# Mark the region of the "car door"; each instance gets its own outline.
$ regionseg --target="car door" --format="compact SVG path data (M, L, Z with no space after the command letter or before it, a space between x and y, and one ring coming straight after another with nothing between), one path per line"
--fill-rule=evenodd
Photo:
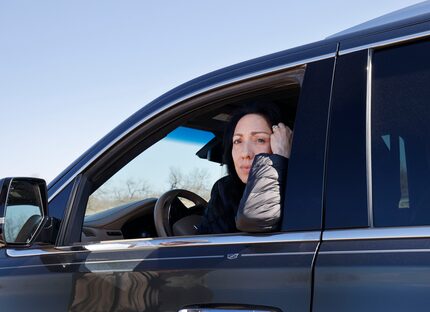
M304 64L306 69L301 88L295 126L294 142L289 167L287 186L283 211L284 216L281 231L275 233L255 234L240 233L159 238L145 238L81 242L85 206L90 195L88 187L92 185L101 171L116 171L115 164L119 164L118 154L132 153L131 146L121 141L114 147L118 153L113 156L103 156L71 181L70 186L57 193L57 198L66 198L67 206L56 245L35 245L30 248L14 248L10 246L2 249L4 266L0 269L0 281L9 290L1 294L5 307L24 310L33 305L27 298L35 299L33 309L85 311L185 311L192 308L209 309L268 311L309 311L311 304L312 280L312 268L315 254L321 235L322 187L323 183L327 121L334 60L333 55ZM162 114L150 122L167 124ZM25 278L27 292L18 293L16 289L22 286ZM157 131L144 130L153 138L157 136ZM19 270L21 278L16 278L15 273Z
M430 64L428 57L430 50L430 39L418 38L407 42L396 42L357 52L347 53L339 58L336 74L332 109L328 166L325 226L321 247L317 257L315 272L315 293L313 311L419 311L427 308L430 303L428 292L430 286L429 263L430 187L429 102Z

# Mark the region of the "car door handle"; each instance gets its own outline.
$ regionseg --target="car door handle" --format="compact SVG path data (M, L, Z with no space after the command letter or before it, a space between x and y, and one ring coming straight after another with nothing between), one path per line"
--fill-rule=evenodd
M271 312L274 310L259 310L251 309L253 310L245 309L227 309L221 308L223 309L215 308L193 308L189 309L182 309L178 311L181 312Z
M182 309L177 312L276 312L280 310L268 310L244 309L227 309L221 308L223 309L213 308L193 308L189 309Z
M184 308L178 311L179 312L280 312L282 311L276 308L262 307L240 307L236 306L234 307L218 307L214 308L206 307L194 307Z

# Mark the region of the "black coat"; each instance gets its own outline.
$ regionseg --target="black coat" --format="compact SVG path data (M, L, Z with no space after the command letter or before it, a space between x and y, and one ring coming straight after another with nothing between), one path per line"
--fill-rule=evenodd
M217 181L214 185L211 192L211 197L198 230L199 234L207 234L232 233L240 231L247 232L266 232L278 230L281 218L282 193L285 188L285 183L287 168L287 158L276 154L259 154L255 156L249 175L248 180L246 185L231 176L224 177Z

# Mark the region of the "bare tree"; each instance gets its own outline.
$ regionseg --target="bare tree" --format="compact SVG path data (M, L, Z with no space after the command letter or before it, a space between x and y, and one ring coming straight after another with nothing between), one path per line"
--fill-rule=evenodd
M170 167L169 180L170 189L175 189L180 188L188 190L198 194L207 200L209 199L210 195L210 190L211 186L207 184L209 184L210 179L210 175L207 169L199 168L194 168L189 172L187 174L183 174L180 168L174 167Z
M109 182L106 183L92 194L89 199L86 212L87 215L112 208L127 203L151 197L160 197L158 193L153 191L151 187L146 181L142 180L129 178L122 183L115 183L114 185ZM169 167L168 185L169 189L183 188L198 194L209 201L211 184L209 186L210 175L207 169L195 168L185 173L178 167Z
M136 180L130 178L123 183L114 186L107 183L93 193L90 197L88 202L86 214L91 214L123 204L139 200L150 197L154 195L150 187L146 181L142 180Z
M179 167L170 167L169 170L170 170L169 175L169 183L170 189L174 189L181 188L183 183L183 175Z

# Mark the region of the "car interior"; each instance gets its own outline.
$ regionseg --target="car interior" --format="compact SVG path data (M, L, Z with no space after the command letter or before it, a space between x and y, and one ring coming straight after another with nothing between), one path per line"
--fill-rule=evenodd
M166 137L179 127L194 130L200 130L211 134L212 138L206 142L199 148L193 151L192 161L199 159L221 166L223 162L222 158L223 150L223 136L224 130L233 112L247 104L260 101L278 106L284 123L293 129L305 67L301 66L280 75L280 79L267 79L261 83L262 79L257 81L262 85L257 88L248 82L242 84L247 87L234 86L235 90L231 96L222 95L220 101L213 101L199 107L203 107L184 114L176 120L154 132L149 138L137 143L132 147L123 147L126 151L114 157L103 165L103 175L99 170L89 178L90 184L89 194L93 193L112 176L138 155L144 154L147 148ZM147 238L188 235L194 235L209 198L186 189L172 188L166 192L153 196L149 196L107 208L105 207L94 213L85 212L80 241L84 243L110 240ZM152 165L157 168L157 162Z

